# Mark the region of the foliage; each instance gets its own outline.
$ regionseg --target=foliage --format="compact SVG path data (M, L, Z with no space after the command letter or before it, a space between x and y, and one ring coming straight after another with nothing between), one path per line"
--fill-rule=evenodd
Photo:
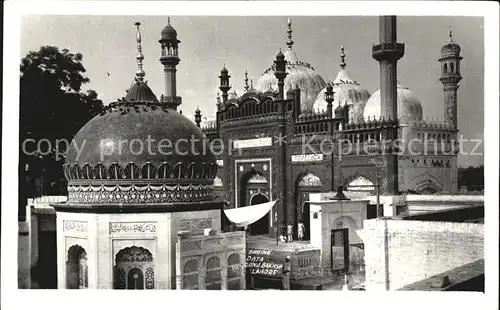
M57 156L56 147L61 146L60 152L64 151L66 144L57 142L63 139L69 143L80 128L94 116L102 111L104 107L96 92L92 90L82 91L83 86L90 82L89 78L83 75L86 71L82 63L83 56L79 53L75 54L66 49L60 50L54 46L43 46L37 51L31 51L21 60L20 71L20 130L19 134L20 142L20 176L35 179L44 179L49 185L59 181L63 178L62 167L64 156ZM36 142L26 143L28 153L34 153L29 156L22 148L23 142L28 139L32 139ZM40 150L36 147L40 141Z
M478 191L483 190L484 186L484 166L482 165L478 167L474 167L470 166L466 168L462 167L458 169L458 185L459 189L463 187L466 187L468 191Z

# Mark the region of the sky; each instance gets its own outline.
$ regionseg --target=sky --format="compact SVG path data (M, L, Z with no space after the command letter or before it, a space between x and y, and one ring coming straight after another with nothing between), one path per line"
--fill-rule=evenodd
M280 48L286 50L288 16L222 16L171 16L171 24L178 31L180 63L177 67L177 91L183 101L180 108L185 115L191 115L198 106L204 116L214 114L219 81L218 77L224 62L231 75L231 83L238 94L242 93L244 85L244 71L248 70L249 79L256 81L271 64ZM24 15L21 20L21 59L31 50L37 50L43 45L53 45L83 54L83 64L87 70L85 75L91 79L86 87L97 91L101 100L106 104L124 96L132 83L137 66L135 58L137 51L135 22L141 21L142 47L145 58L144 67L148 84L158 97L165 92L163 66L159 63L161 30L167 25L167 16L162 16ZM405 56L398 62L398 79L401 84L411 89L422 103L425 118L444 118L444 96L439 78L441 71L438 60L441 47L448 41L448 32L451 26L454 41L461 46L463 59L461 63L462 80L458 92L458 122L460 133L467 139L483 139L484 121L484 26L483 17L418 16L398 16L398 41L406 44ZM379 64L371 57L371 46L378 41L378 17L372 16L291 16L294 48L300 60L311 64L325 81L333 80L340 69L340 45L344 44L348 75L372 93L379 88ZM461 155L458 164L464 166L483 164L484 157L480 155ZM477 142L471 142L464 145L465 150L471 150ZM477 151L483 153L482 143Z

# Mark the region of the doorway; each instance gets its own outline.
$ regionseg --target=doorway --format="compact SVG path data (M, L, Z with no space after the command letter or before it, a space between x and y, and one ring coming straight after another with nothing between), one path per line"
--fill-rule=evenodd
M341 229L335 229L331 231L331 262L333 271L342 271L347 273L349 269L349 245L348 228L343 228Z
M138 268L134 268L130 270L128 274L127 289L140 289L140 290L144 289L144 277L142 271Z
M269 217L269 213L267 213L267 214L257 221L249 226L250 234L253 235L261 235L268 234L269 232L269 224L270 220ZM263 203L269 202L269 200L267 196L261 193L258 193L253 195L250 199L250 205L262 204Z

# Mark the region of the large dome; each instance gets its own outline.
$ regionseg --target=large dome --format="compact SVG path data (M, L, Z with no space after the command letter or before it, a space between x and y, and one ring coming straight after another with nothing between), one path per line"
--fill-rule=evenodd
M402 122L409 122L422 120L423 115L423 111L422 106L420 101L413 93L409 88L402 86L398 81L397 88L397 99L398 119ZM381 116L381 109L380 90L375 91L367 102L365 106L363 115L365 120L372 119L379 119Z
M326 84L322 77L315 72L312 66L299 60L294 50L288 50L284 55L287 62L286 69L287 75L284 82L284 89L285 93L290 89L298 86L301 92L301 111L312 111L314 101L317 95L326 85ZM257 80L256 89L261 92L265 92L271 88L276 91L278 88L277 83L277 79L274 74L275 69L274 64Z
M216 172L215 158L202 143L204 134L193 122L173 109L168 109L159 102L149 87L143 81L137 81L129 91L125 98L109 105L106 111L90 120L75 136L68 150L64 170L68 183L68 202L82 204L111 203L128 204L151 203L191 202L211 200L212 183Z
M341 105L348 105L349 109L349 122L353 122L357 123L362 121L364 108L367 101L370 97L370 94L367 89L361 87L359 83L349 77L345 68L345 56L343 46L341 49L341 69L332 83L334 95L333 108L335 108ZM318 93L313 106L314 111L322 111L327 109L327 103L325 100L326 87Z
M295 52L292 48L293 42L291 39L291 22L289 19L288 24L288 42L287 40L288 49L285 53L285 59L287 63L286 68L287 75L284 82L284 92L286 93L289 89L298 87L301 91L300 95L301 99L301 111L304 112L313 110L314 101L317 95L326 85L324 79L316 73L313 67L307 63L300 61ZM265 92L271 89L275 91L278 91L277 80L274 74L275 68L274 63L270 68L266 70L258 80L255 87L258 91Z

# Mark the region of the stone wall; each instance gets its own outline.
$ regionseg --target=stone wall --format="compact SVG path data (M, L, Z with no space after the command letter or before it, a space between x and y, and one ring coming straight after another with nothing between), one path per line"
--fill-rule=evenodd
M224 233L218 233L214 230L208 229L206 235L192 235L187 231L179 232L176 247L176 290L240 290L245 289L245 264L246 242L245 233L240 231Z
M365 247L366 285L367 290L395 290L409 284L475 261L484 258L484 224L412 221L387 219L373 219L364 221L364 228L360 233L363 239Z

